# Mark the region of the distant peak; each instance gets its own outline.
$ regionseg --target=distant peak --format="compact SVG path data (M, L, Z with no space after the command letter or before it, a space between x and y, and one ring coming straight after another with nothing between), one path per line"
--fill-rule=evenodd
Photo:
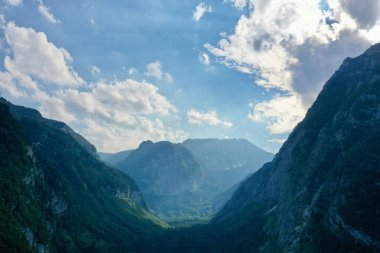
M148 141L143 141L139 146L139 148L144 148L145 147L152 146L154 143L150 140L146 140Z

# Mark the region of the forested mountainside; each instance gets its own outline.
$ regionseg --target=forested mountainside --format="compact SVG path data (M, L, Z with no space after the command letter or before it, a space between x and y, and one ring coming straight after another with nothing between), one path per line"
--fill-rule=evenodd
M95 148L63 123L43 118L37 111L13 105L2 99L0 105L0 157L0 197L0 252L116 252L135 251L140 252L154 248L156 234L165 224L150 214L138 188L131 178L119 171L105 165L94 157Z

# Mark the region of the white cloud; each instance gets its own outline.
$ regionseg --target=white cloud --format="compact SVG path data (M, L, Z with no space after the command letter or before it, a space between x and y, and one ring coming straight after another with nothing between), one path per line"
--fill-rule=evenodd
M13 77L9 72L0 72L0 90L5 91L11 95L13 97L18 98L23 97L27 97L27 96L26 92L19 89L14 78Z
M277 113L277 108L281 107L278 103L283 103L284 107L297 101L297 105L303 108L310 106L324 83L347 56L355 56L368 47L370 43L380 42L380 13L378 0L369 0L368 4L353 0L328 0L324 1L316 0L255 0L246 1L230 0L236 7L241 8L249 7L249 15L243 14L236 25L234 33L229 35L224 34L217 45L205 44L205 48L222 63L241 72L254 75L258 77L256 84L267 89L276 89L286 95L282 98L277 96L267 101L263 101L261 105L272 111L262 111L258 105L255 119L268 120L271 132L282 132L284 128L290 130L302 117L306 110L298 108L293 116L288 115L284 117Z
M203 2L198 5L193 13L193 21L194 19L197 23L206 13L211 13L212 11L212 7L207 5Z
M227 128L231 128L233 125L233 123L219 119L217 113L214 111L204 112L200 112L193 109L192 109L187 112L188 122L191 124L201 125L222 126Z
M31 94L30 99L38 103L39 104L38 109L44 116L53 119L60 120L66 123L70 123L75 121L79 119L75 112L69 110L65 107L65 103L64 99L61 98L54 95L50 96L46 92L42 91L37 91L32 96Z
M20 6L18 5L22 4L23 0L5 0L6 3L13 6Z
M137 121L135 117L140 116L159 115L166 116L172 113L176 112L176 108L164 97L158 93L158 88L152 84L145 82L140 82L129 79L124 81L117 81L111 84L100 82L92 85L90 90L81 91L74 89L67 89L59 93L59 96L64 99L73 111L77 111L86 114L90 114L98 118L111 122L123 124L134 127Z
M250 105L251 109L249 116L250 119L257 122L265 122L268 126L270 133L275 134L279 134L286 133L292 130L296 124L302 119L306 112L302 104L302 100L298 96L294 94L295 95L285 96L276 95L273 99L259 103Z
M19 27L12 23L8 23L5 30L6 39L13 53L13 57L9 56L5 56L4 64L7 70L12 73L18 73L38 78L44 81L66 86L77 86L84 83L83 79L73 70L70 64L72 61L70 54L63 48L58 48L53 44L47 40L45 33L36 31L30 28Z
M96 75L100 73L101 69L99 67L95 66L91 66L90 69L91 73L94 75Z
M202 53L200 54L199 55L199 60L202 64L207 65L211 64L210 63L209 55L206 53Z
M95 24L95 20L92 18L89 19L89 20L92 25L94 25Z
M144 74L147 76L152 77L157 80L164 80L167 82L172 82L173 80L173 78L171 74L169 73L165 73L163 72L161 63L159 61L155 61L146 65L147 70Z
M145 82L140 82L129 79L124 81L117 81L110 83L99 82L92 85L90 90L83 91L79 91L75 89L66 89L56 94L56 97L65 102L62 107L68 112L74 112L77 119L84 119L85 126L80 132L85 136L101 150L114 152L124 149L135 148L142 141L149 139L156 141L162 140L181 141L189 135L183 131L174 129L166 126L161 119L169 118L173 116L177 110L167 99L158 92L158 88L152 84ZM50 112L50 107L46 107L45 116L54 117L54 112Z
M38 8L38 10L43 17L44 17L50 22L55 24L56 23L60 23L60 21L56 19L50 9L50 8L45 5L44 5L42 1L40 1Z
M147 71L148 72L145 72L146 75L154 78L161 81L163 73L162 72L162 67L160 62L159 61L155 61L155 62L150 63L146 65Z

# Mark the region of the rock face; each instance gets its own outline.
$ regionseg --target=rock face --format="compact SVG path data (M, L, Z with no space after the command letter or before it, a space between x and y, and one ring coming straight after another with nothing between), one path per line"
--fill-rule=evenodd
M192 233L194 239L187 244L179 246L171 252L282 252L286 253L317 252L380 252L380 101L380 44L372 47L359 57L352 59L348 58L325 85L315 102L309 110L304 120L296 127L272 162L265 165L242 184L236 191L232 198L213 220L211 225L191 229L183 231L183 242Z
M173 222L203 218L207 218L218 211L232 195L238 184L242 179L259 168L265 162L272 158L272 154L262 150L245 140L232 140L201 139L197 140L188 140L180 144L175 144L168 142L160 142L154 143L150 141L144 142L123 161L115 165L133 178L141 190L151 210L166 220Z
M0 106L0 252L109 252L142 251L142 249L154 252L153 243L156 231L160 231L160 221L149 213L139 190L133 180L122 172L107 166L97 160L95 150L91 144L63 123L43 118L37 111L13 105L1 98Z

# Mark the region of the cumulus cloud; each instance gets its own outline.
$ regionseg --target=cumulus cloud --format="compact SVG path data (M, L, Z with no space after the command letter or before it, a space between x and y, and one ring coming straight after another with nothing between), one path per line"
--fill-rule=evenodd
M55 24L56 23L60 23L60 21L56 19L50 9L50 8L45 5L44 5L42 1L39 1L38 10L43 17L50 22Z
M196 6L195 12L194 10L193 15L193 21L194 19L197 23L206 13L211 13L212 11L212 7L207 5L203 2Z
M76 130L87 138L101 151L114 152L122 150L135 148L143 141L147 139L155 141L167 140L175 142L182 141L189 137L188 133L182 130L169 127L164 123L167 118L174 118L177 111L176 107L168 101L168 99L160 94L157 87L149 83L132 80L116 81L112 83L100 82L91 84L87 89L83 90L67 87L63 87L50 95L41 90L23 92L15 82L12 75L7 72L0 72L0 90L15 98L23 98L38 104L38 110L46 117L59 120L78 126Z
M152 77L157 80L164 80L167 82L172 82L173 80L173 78L171 74L166 72L167 73L163 72L161 63L159 61L155 61L146 65L147 70L144 74L147 76Z
M229 35L224 34L217 45L205 44L205 48L222 63L241 72L255 75L259 79L254 83L268 90L273 89L281 91L282 96L277 96L267 101L263 101L254 106L251 111L250 118L266 122L271 132L282 132L286 129L291 130L302 117L306 110L299 107L308 108L329 76L336 70L346 56L355 56L367 48L369 44L380 40L379 7L379 1L371 0L364 4L358 1L350 0L307 0L265 0L235 1L231 0L236 7L243 8L248 6L250 13L242 15L236 25L234 33ZM291 116L287 113L285 117L280 113L281 107L297 104L297 109ZM262 110L265 106L266 110Z
M226 121L220 119L215 111L204 112L200 112L193 109L192 109L187 112L188 121L190 124L203 125L218 126L222 126L227 128L231 128L234 124L232 122Z
M23 0L5 0L6 3L13 6L20 6L18 5L22 4Z
M158 88L152 84L145 82L139 82L131 79L123 81L119 81L109 84L104 82L100 82L92 85L92 89L88 90L80 91L76 89L67 89L59 93L59 97L63 98L73 111L77 111L86 114L94 115L98 118L111 122L124 124L127 126L135 127L137 122L136 117L141 115L146 116L156 114L164 116L168 115L173 112L176 112L176 108L164 97L158 93Z
M5 29L6 40L12 51L13 55L5 57L4 64L7 70L12 73L19 73L38 78L42 80L60 85L69 86L77 86L83 84L84 80L71 68L72 56L63 48L59 48L47 40L45 33L36 31L30 28L18 27L13 23L9 23Z
M116 81L112 83L99 82L91 85L91 89L82 91L72 88L59 91L55 97L64 103L59 105L59 108L64 108L65 111L75 113L75 119L80 119L84 127L79 131L101 150L114 152L126 149L134 148L142 141L148 139L156 141L162 140L181 141L189 136L186 132L168 127L163 123L162 119L173 116L177 110L167 99L158 92L158 88L152 84L145 82L140 82L129 79L122 81ZM44 106L45 110L43 114L49 117L54 117L55 111L55 106L50 107Z
M156 61L148 64L147 63L146 69L147 67L147 72L145 72L146 75L154 78L161 81L163 73L162 72L162 67L160 62L158 61Z

